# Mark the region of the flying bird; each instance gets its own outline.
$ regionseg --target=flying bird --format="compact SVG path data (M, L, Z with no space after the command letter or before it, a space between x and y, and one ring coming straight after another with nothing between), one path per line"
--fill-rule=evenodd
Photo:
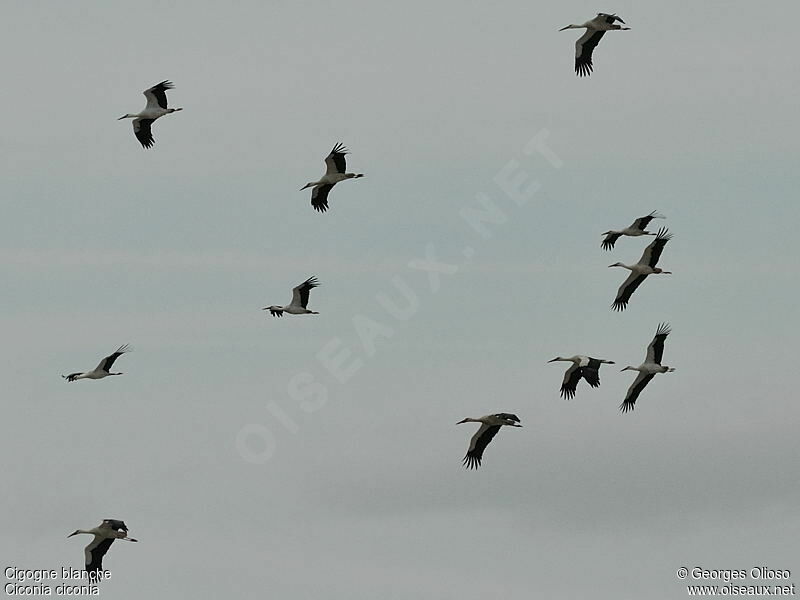
M601 245L604 250L611 250L614 246L616 241L622 236L629 236L634 237L651 235L655 236L656 233L646 231L645 229L652 220L665 217L654 211L646 216L638 218L628 227L620 230L610 230L601 234L606 236Z
M128 345L124 344L118 348L115 352L101 360L99 364L91 371L81 373L81 372L72 373L66 376L61 376L69 382L73 382L79 379L100 379L114 375L121 375L124 373L118 372L109 372L115 361L123 354L130 351Z
M466 418L456 424L471 422L478 422L482 424L471 439L469 448L464 458L463 463L468 469L476 469L481 463L484 450L502 426L522 427L517 416L509 413L499 413L476 418Z
M610 267L622 267L631 271L629 275L618 290L616 298L612 305L612 309L620 311L626 308L632 294L649 275L656 274L671 274L671 271L665 271L656 266L665 245L672 237L666 228L661 228L652 242L647 246L638 262L633 265L628 265L618 262L608 266Z
M147 100L146 106L139 114L125 114L117 120L129 118L133 119L133 126L134 134L144 148L151 148L154 144L154 139L151 130L152 123L157 119L167 114L183 110L182 108L168 108L167 103L166 90L175 88L172 83L166 80L142 92Z
M641 392L654 376L654 374L672 372L676 369L661 364L665 340L671 332L669 324L661 323L658 327L655 335L648 347L645 361L637 367L628 366L620 371L633 370L638 371L638 375L627 391L626 396L619 409L624 413L634 409L635 403Z
M316 211L325 212L328 208L328 194L335 184L346 179L359 178L364 177L364 174L346 173L346 162L345 155L349 153L347 149L339 142L333 148L329 155L325 159L326 169L326 173L317 181L307 183L301 190L301 191L309 187L313 187L311 199L311 204Z
M599 387L600 383L599 376L599 369L601 364L615 364L614 361L603 359L598 359L582 355L577 355L569 357L557 357L547 362L565 361L573 363L565 373L560 392L562 397L569 400L575 396L576 388L581 378L585 379L590 386L594 388Z
M67 537L79 534L89 534L94 536L93 540L85 547L85 568L91 580L97 580L102 570L102 559L116 539L133 542L139 541L128 537L128 529L123 520L106 519L98 526L88 530L78 529Z
M575 69L576 74L580 76L586 76L590 75L593 69L592 56L592 52L602 38L605 32L611 30L629 30L630 28L615 24L615 21L624 22L621 18L613 14L598 13L596 17L582 24L571 24L559 30L562 31L569 29L578 29L585 28L586 32L577 40L575 45L576 49Z
M272 305L261 310L269 310L272 315L280 318L284 312L295 315L304 314L319 314L318 312L312 311L307 309L310 290L319 286L318 280L313 276L292 289L293 293L291 302L286 306Z

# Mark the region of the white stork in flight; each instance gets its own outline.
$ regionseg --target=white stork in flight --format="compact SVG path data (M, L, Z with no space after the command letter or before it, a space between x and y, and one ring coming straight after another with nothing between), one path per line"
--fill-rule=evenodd
M333 148L329 155L325 159L326 169L326 173L317 181L307 183L300 191L313 186L311 201L313 208L320 212L325 212L328 208L328 195L330 191L336 183L349 179L365 177L363 173L346 173L346 162L345 155L349 153L347 149L339 142Z
M601 234L606 236L601 245L604 250L611 250L614 246L616 241L622 236L629 236L634 237L651 235L655 237L656 233L646 231L645 229L650 222L654 219L662 219L666 217L654 211L646 216L638 218L628 227L620 230L610 230Z
M469 448L464 458L463 463L468 469L476 469L480 466L484 450L502 426L522 427L517 416L509 413L499 413L476 418L466 418L456 424L475 422L482 423L476 433L472 436Z
M590 386L594 388L599 387L600 383L599 374L599 369L601 364L615 364L614 361L603 359L598 359L583 355L577 355L569 357L557 357L547 362L549 363L559 361L572 362L573 364L569 367L565 373L560 392L562 397L566 399L574 398L577 386L581 378L585 379Z
M182 108L168 108L166 90L175 88L172 83L166 80L142 92L147 100L146 106L139 114L127 114L122 116L118 120L129 118L133 119L133 126L134 134L144 148L151 148L154 144L154 139L151 130L152 123L157 119L167 114L183 110Z
M102 570L102 559L116 539L133 542L139 541L128 537L128 529L123 520L105 519L100 525L88 530L78 529L67 537L82 534L89 534L94 536L93 540L85 547L85 568L91 580L97 580Z
M645 249L638 263L631 265L626 265L620 262L608 266L610 267L622 267L631 271L629 275L618 290L616 298L612 305L612 309L620 311L626 308L632 294L649 275L656 274L671 274L671 271L665 271L656 266L665 245L672 237L666 228L661 228L653 241Z
M654 374L672 372L676 369L661 364L665 341L671 330L667 323L661 323L658 327L655 335L648 347L645 361L637 367L628 366L620 371L633 370L638 371L638 375L629 388L620 409L623 413L634 409L635 403L641 392L654 376Z
M128 345L124 344L118 348L115 352L101 360L99 364L91 371L81 373L81 372L72 373L66 376L61 376L69 382L73 382L80 379L100 379L114 375L121 375L124 373L118 372L109 372L115 361L123 354L130 351Z
M269 310L272 315L276 317L281 317L284 312L295 315L304 314L319 314L318 312L312 311L307 309L310 290L319 286L318 280L313 276L292 289L293 293L291 302L286 306L272 305L261 310Z
M605 32L611 30L629 30L630 28L615 24L615 21L624 22L621 18L613 14L598 13L596 17L582 24L571 24L559 30L562 31L569 29L580 29L585 28L586 32L577 40L575 45L576 49L575 68L576 74L580 76L586 76L590 75L593 69L592 56L592 52L602 38Z

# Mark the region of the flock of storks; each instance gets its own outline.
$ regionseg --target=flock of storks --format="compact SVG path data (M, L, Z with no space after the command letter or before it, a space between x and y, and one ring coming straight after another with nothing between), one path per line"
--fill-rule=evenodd
M654 212L637 219L626 229L605 231L602 248L610 251L621 236L655 236L637 263L628 265L618 262L608 266L626 268L630 274L620 287L612 306L613 310L624 311L634 291L649 275L670 273L656 266L662 252L671 236L664 227L654 233L645 230L651 220L665 217ZM88 534L94 538L85 549L85 568L91 581L102 579L102 558L116 539L134 542L138 540L128 537L128 528L122 520L106 519L98 526L88 530L79 529L69 535ZM606 31L630 29L616 24L625 22L614 14L599 13L596 17L580 25L571 24L559 30L582 28L587 30L575 43L575 73L580 76L589 76L593 69L592 52ZM661 363L665 341L670 332L669 324L661 323L648 347L645 361L639 366L627 366L624 370L634 370L639 373L628 390L620 409L623 413L633 409L636 401L643 389L656 374L675 371ZM151 126L156 119L184 109L168 107L166 91L174 88L172 83L166 80L144 91L148 103L141 112L120 117L133 119L134 135L145 149L155 145ZM326 173L318 180L307 183L302 189L312 187L311 204L315 210L321 212L328 210L328 195L335 184L345 180L365 177L362 173L346 173L346 147L337 143L325 159ZM510 413L498 413L475 418L465 418L457 424L476 422L482 424L471 439L463 464L471 470L480 466L485 448L503 426L522 427L519 417ZM547 362L564 361L573 363L565 373L560 392L565 399L574 398L579 381L583 379L593 388L600 386L599 369L602 364L614 364L614 361L581 355L557 357ZM294 287L291 302L286 306L274 305L263 308L277 318L285 314L320 314L308 309L310 291L320 284L314 276ZM130 350L126 343L104 359L92 371L72 373L63 377L70 383L81 379L99 379L123 373L111 371L112 366L121 355Z

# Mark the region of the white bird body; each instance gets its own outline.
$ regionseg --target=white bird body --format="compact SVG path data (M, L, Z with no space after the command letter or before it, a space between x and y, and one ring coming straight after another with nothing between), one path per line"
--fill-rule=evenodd
M312 186L317 186L329 184L335 184L344 180L361 176L353 173L326 173L316 182L310 182L306 186L306 188Z
M69 383L80 379L91 379L93 380L102 379L109 376L124 374L120 372L109 372L112 366L119 356L130 351L128 345L124 344L118 348L115 352L101 360L99 364L92 370L87 372L78 372L70 374L66 376L62 375Z
M657 267L651 267L650 265L638 263L630 265L619 262L609 266L622 267L638 275L665 274L671 274L670 272L664 271Z
M617 30L627 30L631 28L618 25L614 21L625 22L619 17L612 14L598 13L596 17L581 24L571 24L559 30L560 31L571 29L586 29L585 33L576 41L575 66L576 75L583 76L590 75L593 69L592 52L602 38L606 31Z
M314 209L320 212L325 212L328 208L327 196L334 185L344 180L364 177L363 173L347 173L345 155L349 153L341 143L337 143L329 154L325 159L326 167L326 173L318 180L307 183L300 191L312 187L312 195L311 202Z
M638 366L627 366L620 371L632 370L637 371L638 375L627 391L625 399L620 406L622 413L633 409L636 401L641 392L656 374L674 372L674 368L661 364L663 353L664 343L671 330L667 323L663 323L658 326L657 331L647 350L645 361Z
M638 366L630 366L621 370L633 370L637 371L646 375L651 374L656 374L670 372L675 371L674 368L652 363L644 363Z
M102 569L102 558L107 552L113 542L117 539L133 542L137 542L139 540L128 537L128 529L124 521L113 519L105 519L100 525L88 530L78 529L68 536L69 537L80 534L88 534L93 536L93 540L86 546L84 551L85 559L85 568L91 579L96 579Z
M464 458L463 463L468 469L475 469L481 465L483 452L485 448L502 426L522 427L517 416L510 413L499 413L475 418L466 418L456 424L479 422L481 426L472 437L469 448Z
M133 119L133 127L135 135L144 148L149 148L153 146L155 141L152 135L151 126L154 121L163 116L175 112L183 110L182 108L168 108L167 103L166 90L175 89L172 83L166 80L142 92L147 100L146 107L138 113L134 114L129 113L119 118L118 120L129 118Z
M649 232L636 229L629 227L624 228L624 229L616 231L613 230L606 233L614 233L622 235L635 237L639 236L648 235L656 235L655 232Z
M581 378L585 379L590 386L594 388L599 387L600 383L599 376L599 369L601 364L615 364L614 361L603 359L597 359L583 355L576 355L569 357L564 357L558 356L547 363L560 361L573 363L565 373L560 392L565 399L569 399L574 397L579 382Z
M276 317L281 317L284 312L292 315L311 314L320 314L307 308L309 298L310 290L319 286L318 280L312 276L302 283L293 288L293 294L291 302L287 306L272 305L261 310L269 310L272 315Z

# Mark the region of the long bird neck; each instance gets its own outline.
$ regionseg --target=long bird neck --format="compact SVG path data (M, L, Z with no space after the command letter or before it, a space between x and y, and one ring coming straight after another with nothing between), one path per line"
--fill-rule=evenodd
M561 361L566 362L576 362L579 360L578 357L563 357L559 356L547 362L557 362Z

